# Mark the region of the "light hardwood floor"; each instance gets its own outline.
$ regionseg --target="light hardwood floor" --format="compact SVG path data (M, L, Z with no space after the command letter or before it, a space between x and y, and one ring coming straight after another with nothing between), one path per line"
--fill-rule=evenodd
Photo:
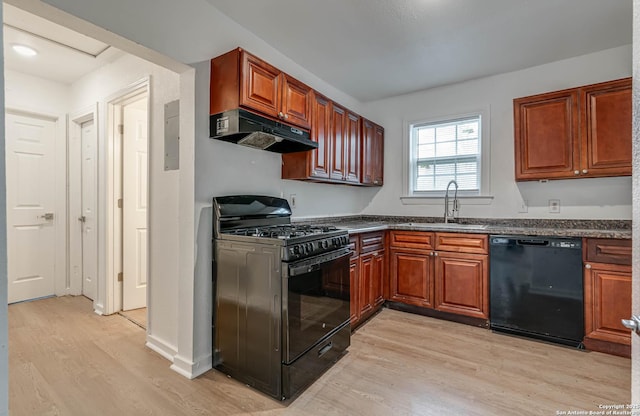
M147 327L147 309L146 307L140 308L126 311L122 311L118 313L120 315L131 321L139 326L144 329L148 328Z
M598 410L599 404L621 404L630 402L630 360L619 357L590 353L494 333L487 330L386 309L354 333L349 353L287 407L213 370L194 380L188 380L169 369L169 362L145 347L145 331L120 315L102 317L92 313L90 301L82 297L63 297L9 305L10 414L14 416L53 415L119 415L252 415L261 416L300 415L304 416L347 415L556 415L557 410Z

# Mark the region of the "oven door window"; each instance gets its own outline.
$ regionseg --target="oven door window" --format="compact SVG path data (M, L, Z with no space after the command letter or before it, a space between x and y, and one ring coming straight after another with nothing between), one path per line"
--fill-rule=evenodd
M349 254L334 260L321 264L318 269L288 277L287 302L287 326L284 332L288 339L284 341L287 348L285 359L287 363L294 360L326 336L342 325L349 321L350 307L350 294Z

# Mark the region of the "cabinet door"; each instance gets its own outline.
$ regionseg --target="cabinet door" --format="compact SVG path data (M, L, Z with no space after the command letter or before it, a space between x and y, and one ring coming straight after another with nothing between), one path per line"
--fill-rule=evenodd
M296 125L309 130L311 124L312 98L312 89L299 81L283 73L282 76L282 90L280 110L284 119L288 123Z
M383 304L384 302L384 287L385 265L385 253L383 251L373 253L373 260L371 282L371 302L374 309Z
M631 135L632 116L631 91L631 78L598 84L581 88L581 113L582 153L581 174L589 176L614 176L631 175L632 171L631 150L632 146Z
M382 186L383 182L383 164L384 130L383 128L368 120L362 118L362 143L361 150L362 154L361 163L361 182L366 185Z
M344 146L346 122L346 110L342 107L333 103L331 107L332 108L331 115L330 155L330 178L337 180L344 180L346 174L344 165L345 161Z
M432 283L433 265L432 258L429 253L425 252L402 249L390 249L390 296L391 300L413 305L424 307L433 307L433 288Z
M359 299L359 308L360 316L368 313L373 310L372 295L372 281L374 273L374 268L375 266L373 253L368 253L360 256L360 266Z
M360 165L361 153L360 120L360 116L347 111L345 122L344 152L345 160L344 164L345 168L345 181L352 183L360 183Z
M574 89L521 98L514 100L515 156L516 180L531 180L573 177L580 174L579 167L580 159L578 118L578 92Z
M359 299L359 263L357 258L351 260L350 265L350 323L352 327L358 322L360 316L358 303Z
M435 259L435 306L437 310L479 318L488 319L489 302L488 297L488 255L437 252Z
M310 172L312 177L325 179L329 178L330 158L332 148L331 129L332 131L331 118L331 102L325 97L316 93L312 103L312 120L311 139L318 144L318 148L311 151L311 165Z
M377 186L382 186L384 181L384 130L381 126L375 125L374 133L373 156L373 184Z
M588 339L593 339L626 345L631 345L631 332L621 324L621 319L628 319L631 315L631 268L627 266L593 263L586 263L584 277L585 299L585 343L589 349Z
M242 65L242 76L240 96L240 105L256 110L273 117L277 117L278 113L280 88L280 71L274 67L247 52L243 51L241 55Z

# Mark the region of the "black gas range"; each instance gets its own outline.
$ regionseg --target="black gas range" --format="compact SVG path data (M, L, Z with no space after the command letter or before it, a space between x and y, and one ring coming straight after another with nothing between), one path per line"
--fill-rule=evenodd
M224 230L219 238L228 240L247 241L253 241L259 243L266 243L268 238L274 244L283 246L282 260L286 262L316 255L348 246L349 242L348 231L341 230L334 226L305 224L301 225L288 224L271 225L256 227L243 227Z
M251 195L237 195L213 198L214 226L214 309L213 324L214 366L221 371L280 400L289 399L303 390L344 354L350 343L350 290L348 232L332 226L305 225L291 224L291 210L287 201L281 198Z

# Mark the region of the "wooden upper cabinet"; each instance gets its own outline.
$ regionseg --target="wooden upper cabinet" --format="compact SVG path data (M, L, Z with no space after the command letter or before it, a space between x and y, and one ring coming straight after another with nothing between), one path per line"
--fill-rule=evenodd
M241 77L242 81L240 95L240 105L246 107L256 110L273 117L277 117L279 112L280 76L281 72L274 67L254 56L242 50L241 55L242 68Z
M282 82L281 111L285 120L290 123L298 125L307 128L311 127L312 95L312 89L306 85L284 73L282 75Z
M361 117L354 113L347 110L345 121L345 134L343 142L344 146L344 155L345 159L344 163L345 171L345 175L344 180L351 183L360 183L361 136L360 132L361 127L360 123Z
M345 163L345 155L344 150L345 146L346 126L346 109L334 103L331 108L332 109L331 116L330 144L329 146L331 150L330 163L330 178L332 179L341 181L345 179L346 170Z
M310 129L312 89L264 61L240 48L238 48L211 60L211 69L210 115L242 107L254 110L266 116L306 129Z
M582 173L591 176L631 175L631 148L632 144L631 139L632 112L631 79L625 79L581 88L581 96L582 114L581 125L582 145L585 150L582 154Z
M282 178L361 185L382 185L382 167L384 130L370 121L366 125L368 129L366 139L363 143L363 124L360 116L316 92L308 86L239 47L211 60L210 93L210 115L216 114L242 107L265 116L310 131L312 140L318 144L318 148L311 151L282 154ZM364 164L368 180L362 182ZM363 156L363 145L368 150Z
M331 133L331 102L325 97L318 94L314 94L312 106L312 123L311 136L312 140L318 143L318 148L312 152L307 152L307 156L311 158L309 176L316 178L329 178L331 143L330 137Z
M573 177L576 166L579 162L578 123L577 111L578 105L578 92L571 90L563 91L522 98L514 100L515 150L516 180L559 178Z
M384 143L384 129L380 126L366 119L362 118L362 147L361 170L361 182L366 185L383 186Z
M571 89L514 99L515 156L516 180L561 179L587 177L620 176L631 174L631 79L629 78Z
M324 96L318 93L312 93L311 116L312 123L311 130L311 140L319 144L316 149L306 152L298 152L282 154L282 179L322 180L326 180L330 177L332 144L331 138L332 126L331 122L332 110L332 104L330 100Z

